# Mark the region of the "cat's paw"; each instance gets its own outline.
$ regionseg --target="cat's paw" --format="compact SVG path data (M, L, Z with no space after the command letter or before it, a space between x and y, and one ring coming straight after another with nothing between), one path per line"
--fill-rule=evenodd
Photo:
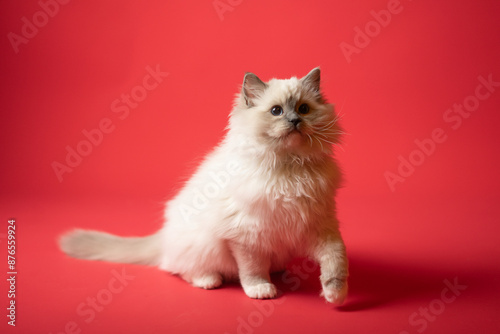
M348 290L348 286L347 279L333 278L323 283L322 282L323 290L321 294L327 301L336 305L342 305L347 295Z
M193 286L205 289L213 289L217 288L221 286L223 281L221 275L219 274L209 274L201 276L192 279L192 284Z
M256 285L248 286L244 287L244 290L248 297L256 299L265 299L276 298L277 296L277 290L275 285L271 283L261 283Z

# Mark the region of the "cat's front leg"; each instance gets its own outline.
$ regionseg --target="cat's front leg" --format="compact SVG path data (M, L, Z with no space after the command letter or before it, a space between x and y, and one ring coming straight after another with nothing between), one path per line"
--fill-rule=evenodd
M320 265L321 272L320 279L323 289L322 294L328 302L340 305L343 303L347 295L348 289L347 276L348 278L348 262L344 243L339 233L328 232L320 235L318 242L314 248L314 252L313 256Z
M262 299L275 298L277 295L277 290L275 285L271 283L269 271L270 269L270 258L254 250L235 243L231 246L233 254L237 263L240 282L247 296L256 299Z

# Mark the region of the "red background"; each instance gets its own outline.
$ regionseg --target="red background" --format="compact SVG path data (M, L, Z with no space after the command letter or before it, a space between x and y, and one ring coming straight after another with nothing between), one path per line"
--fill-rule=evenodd
M393 1L239 1L220 0L230 8L219 16L212 1L73 1L59 6L45 22L40 3L34 0L1 3L0 25L2 117L0 124L0 209L1 217L0 246L6 259L7 219L17 219L17 328L6 325L7 285L1 280L2 329L20 333L61 333L74 322L82 333L246 333L305 332L366 333L499 333L499 282L498 137L500 87L479 103L456 130L443 117L450 107L472 101L480 76L500 82L499 1L456 1L402 0L385 28L370 22ZM233 99L247 70L265 79L304 75L315 66L321 66L323 92L343 116L342 123L349 134L337 155L347 179L338 197L340 216L351 264L350 295L344 307L334 308L319 298L318 270L305 272L301 260L296 263L302 271L273 277L284 294L279 300L256 302L248 299L236 284L214 291L202 291L151 267L89 262L67 258L56 247L56 237L72 227L99 229L126 235L146 235L161 227L162 202L172 196L199 160L222 137ZM60 183L52 166L54 161L65 164L67 145L75 149L85 137L81 131L95 129L104 118L110 119L114 128ZM123 121L111 108L112 102L142 85L149 65L169 73ZM135 277L88 322L76 309L90 297L104 296L115 271ZM391 190L384 173L398 173L399 157L416 159L419 165ZM415 140L429 139L436 128L441 128L447 138L428 157L419 153ZM364 31L367 23L372 37L347 60L340 46L343 42L355 46L356 27ZM22 36L23 18L39 24L38 32L14 48L8 36ZM452 302L443 302L442 292L450 299L445 280L467 286Z

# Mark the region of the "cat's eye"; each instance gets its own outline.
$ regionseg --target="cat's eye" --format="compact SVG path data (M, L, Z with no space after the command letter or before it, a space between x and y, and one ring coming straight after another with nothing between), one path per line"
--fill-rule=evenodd
M283 110L282 107L277 105L278 106L273 106L270 111L273 116L279 116L283 114Z
M304 103L299 106L298 111L301 114L305 114L309 113L310 109L308 105Z

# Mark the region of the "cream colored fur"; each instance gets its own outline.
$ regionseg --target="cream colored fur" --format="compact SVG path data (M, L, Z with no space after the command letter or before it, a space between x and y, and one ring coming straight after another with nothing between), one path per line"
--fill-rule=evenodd
M320 91L320 71L317 67L302 79L293 78L286 80L273 79L265 83L253 74L247 73L231 114L225 138L205 159L177 196L166 204L164 227L155 235L143 238L122 238L95 231L76 231L61 237L61 248L71 256L88 259L140 263L158 265L160 269L179 275L194 286L210 289L220 286L224 279L238 278L246 294L252 298L275 298L278 292L270 279L270 272L282 270L292 258L306 256L313 258L320 264L323 295L329 302L341 304L346 296L348 269L345 247L339 231L334 200L341 176L332 154L332 145L337 144L341 132L332 106L325 103ZM274 106L280 106L284 114L275 116L271 112ZM306 103L310 111L301 115L298 107Z

